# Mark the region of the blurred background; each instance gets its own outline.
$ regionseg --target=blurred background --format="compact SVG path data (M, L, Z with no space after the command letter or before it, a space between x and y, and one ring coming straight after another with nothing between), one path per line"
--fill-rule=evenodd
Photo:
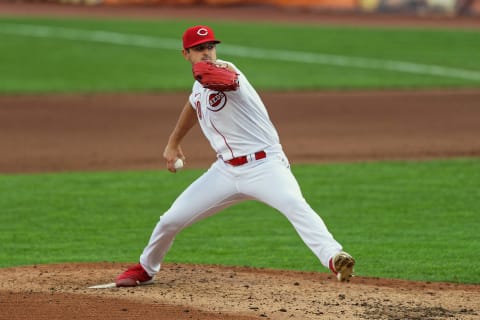
M281 8L287 10L322 11L354 12L361 13L376 13L425 15L456 16L476 16L480 15L480 0L33 0L29 1L7 0L7 2L32 2L39 3L46 2L85 5L110 5L114 6L123 5L162 5L185 6L260 6Z

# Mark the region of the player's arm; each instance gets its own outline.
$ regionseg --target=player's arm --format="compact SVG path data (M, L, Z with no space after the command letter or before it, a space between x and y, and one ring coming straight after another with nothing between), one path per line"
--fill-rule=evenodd
M181 158L185 163L185 157L181 148L180 144L183 139L190 130L190 129L194 127L197 122L197 118L195 110L192 107L189 101L187 101L171 134L166 145L163 155L167 163L167 169L172 172L176 172L174 165L176 159Z

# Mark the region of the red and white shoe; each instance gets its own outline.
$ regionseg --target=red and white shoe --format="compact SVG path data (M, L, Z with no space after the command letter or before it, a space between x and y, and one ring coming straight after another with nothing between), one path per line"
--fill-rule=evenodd
M342 251L330 259L329 264L329 268L337 277L338 281L349 281L352 276L354 271L355 259L351 255L347 253Z
M137 286L142 285L152 284L154 280L154 277L150 276L144 269L140 263L138 263L130 267L116 278L115 283L117 287L133 287Z

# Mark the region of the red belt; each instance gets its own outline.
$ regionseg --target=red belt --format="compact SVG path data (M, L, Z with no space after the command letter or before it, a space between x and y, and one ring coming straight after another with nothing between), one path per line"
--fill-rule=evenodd
M253 160L253 158L256 160L264 159L267 156L265 151L260 151L253 154L246 156L242 156L230 159L231 160L224 161L227 163L233 166L240 166L245 164ZM252 157L252 159L249 160L249 157Z

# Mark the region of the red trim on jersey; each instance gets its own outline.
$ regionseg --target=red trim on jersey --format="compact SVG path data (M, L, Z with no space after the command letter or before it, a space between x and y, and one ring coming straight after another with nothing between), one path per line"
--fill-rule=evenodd
M232 156L233 158L234 156L234 154L232 149L229 145L227 141L225 136L217 129L211 120L210 119L210 123L214 129L223 139L228 149L229 149Z

